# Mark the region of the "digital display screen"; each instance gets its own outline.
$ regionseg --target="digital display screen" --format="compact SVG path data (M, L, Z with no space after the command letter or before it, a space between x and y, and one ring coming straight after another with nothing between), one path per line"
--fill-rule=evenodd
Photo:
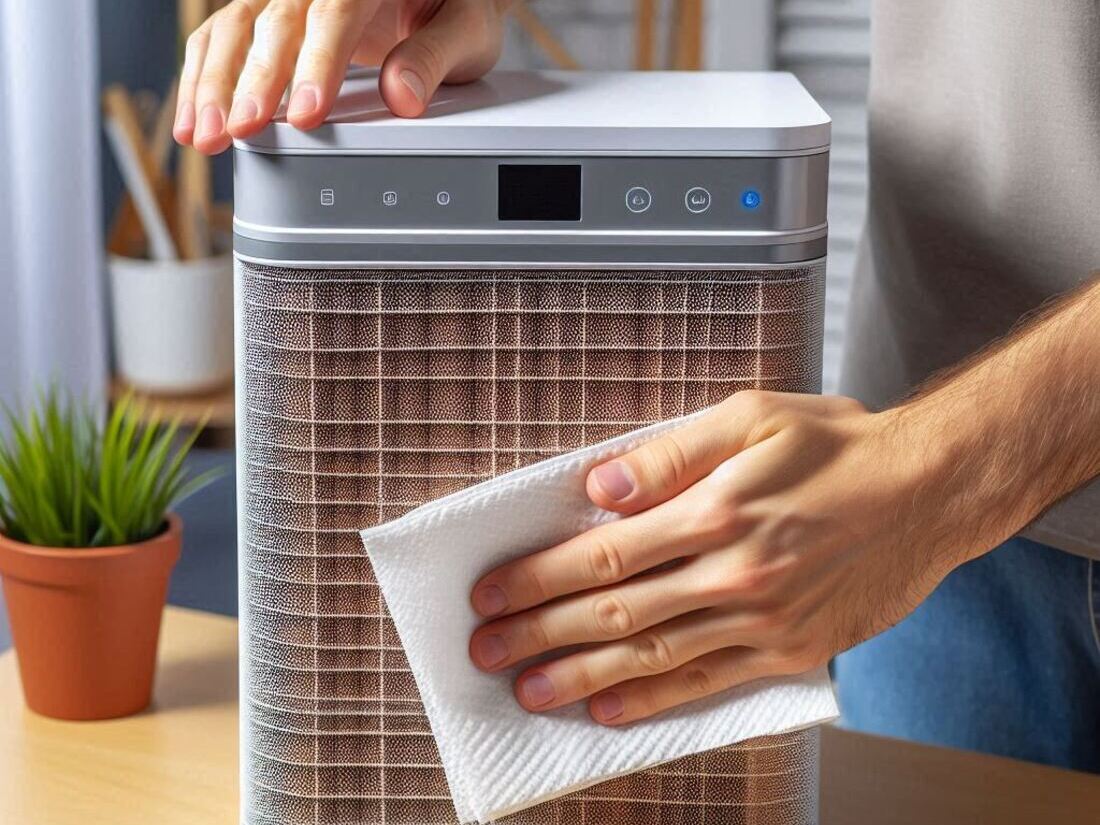
M503 164L498 167L498 219L502 221L579 221L581 217L581 166L570 164L536 165L518 164Z

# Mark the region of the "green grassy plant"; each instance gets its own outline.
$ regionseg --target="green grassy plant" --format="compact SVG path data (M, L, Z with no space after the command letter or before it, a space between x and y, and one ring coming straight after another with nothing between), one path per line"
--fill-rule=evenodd
M6 409L6 432L0 442L0 533L15 540L38 546L64 548L90 548L134 543L149 539L162 530L170 507L212 481L216 472L189 477L183 462L200 432L198 428L180 440L178 420L165 422L157 416L143 416L143 409L129 396L118 402L104 422L91 406L60 398L54 391L18 415Z

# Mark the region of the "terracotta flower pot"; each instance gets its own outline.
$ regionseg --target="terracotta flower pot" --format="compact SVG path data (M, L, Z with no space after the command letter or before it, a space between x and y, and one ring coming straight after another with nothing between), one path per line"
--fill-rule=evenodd
M114 718L139 712L150 703L161 620L169 576L181 550L182 527L179 517L170 514L165 532L138 544L92 549L57 549L32 546L0 536L0 570L26 702L37 713L58 719L83 720Z

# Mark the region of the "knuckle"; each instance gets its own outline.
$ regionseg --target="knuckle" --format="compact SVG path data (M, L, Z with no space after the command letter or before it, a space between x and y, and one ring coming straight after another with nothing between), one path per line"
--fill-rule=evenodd
M250 59L241 76L238 86L241 91L267 86L274 82L275 72L272 66L263 60Z
M775 409L775 394L764 390L749 389L737 392L730 398L730 403L738 408L743 413L753 418L766 416Z
M648 475L658 482L680 487L688 474L689 462L687 452L678 436L670 434L651 443L649 449L643 451L644 460L647 465Z
M685 669L681 678L682 685L688 694L696 696L704 696L713 693L717 688L717 682L713 674L703 667L696 665Z
M572 686L576 693L576 695L585 696L592 694L598 689L598 684L588 666L577 662L570 675Z
M530 603L537 604L547 601L551 596L541 574L535 565L521 563L512 571L517 580L518 588L513 588L510 584L505 588L506 592L516 589L521 593L527 593Z
M633 646L634 657L643 672L654 673L660 673L670 670L674 665L675 660L668 642L659 633L647 633L636 640Z
M536 614L529 617L524 624L524 632L534 651L542 651L549 650L554 647L552 635L542 616Z
M760 526L762 543L771 555L775 555L787 552L796 552L807 544L809 537L813 535L815 526L804 513L792 508L779 510L773 513Z
M426 32L420 32L416 37L407 41L409 50L409 57L416 63L432 78L442 78L446 70L447 63L445 46L433 35Z
M207 25L203 25L191 33L186 40L185 49L185 60L189 62L197 59L208 43L210 38L209 28Z
M521 559L514 567L508 570L504 578L503 586L506 593L514 593L519 597L521 602L529 604L541 604L549 599L550 595L535 564L526 563Z
M760 594L766 579L764 572L752 565L738 565L731 568L722 575L714 577L713 582L714 595L730 600L741 601L747 601Z
M335 54L327 44L314 42L301 52L300 63L312 76L323 75L339 64Z
M587 554L587 559L592 579L600 583L608 584L620 581L624 574L625 567L621 553L616 545L606 536L596 537Z
M598 629L607 635L618 637L629 635L635 624L634 619L622 599L615 595L609 594L603 596L596 600L593 607L594 621Z
M299 25L301 17L300 12L290 6L283 3L272 3L257 17L256 28L272 34L284 33L295 28Z
M215 65L211 66L204 66L199 78L199 82L201 86L213 89L221 87L229 87L233 85L233 79L230 74L224 67Z
M350 12L353 5L360 0L313 0L309 7L308 16L313 19L320 20L330 16L336 16L345 14Z
M251 8L246 3L236 0L217 11L213 17L215 24L219 27L238 29L243 28L251 29L255 20L255 16Z
M747 526L747 519L742 510L741 493L725 479L721 480L709 478L703 481L701 506L692 509L692 532L708 536L732 539L743 534Z
M745 421L751 435L749 440L754 440L767 434L776 432L789 426L794 415L789 408L789 401L782 393L755 389L738 392L732 399L736 413Z

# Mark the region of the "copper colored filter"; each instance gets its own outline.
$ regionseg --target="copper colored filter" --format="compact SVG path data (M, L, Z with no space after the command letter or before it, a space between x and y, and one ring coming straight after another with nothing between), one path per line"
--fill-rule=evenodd
M243 428L242 588L245 770L244 821L253 825L450 825L456 819L436 747L409 666L356 532L399 516L425 502L533 462L710 405L741 389L818 391L825 264L770 269L685 271L471 270L308 270L239 265L239 269ZM793 825L815 821L817 732L806 731L754 740L609 781L506 818L505 825Z

